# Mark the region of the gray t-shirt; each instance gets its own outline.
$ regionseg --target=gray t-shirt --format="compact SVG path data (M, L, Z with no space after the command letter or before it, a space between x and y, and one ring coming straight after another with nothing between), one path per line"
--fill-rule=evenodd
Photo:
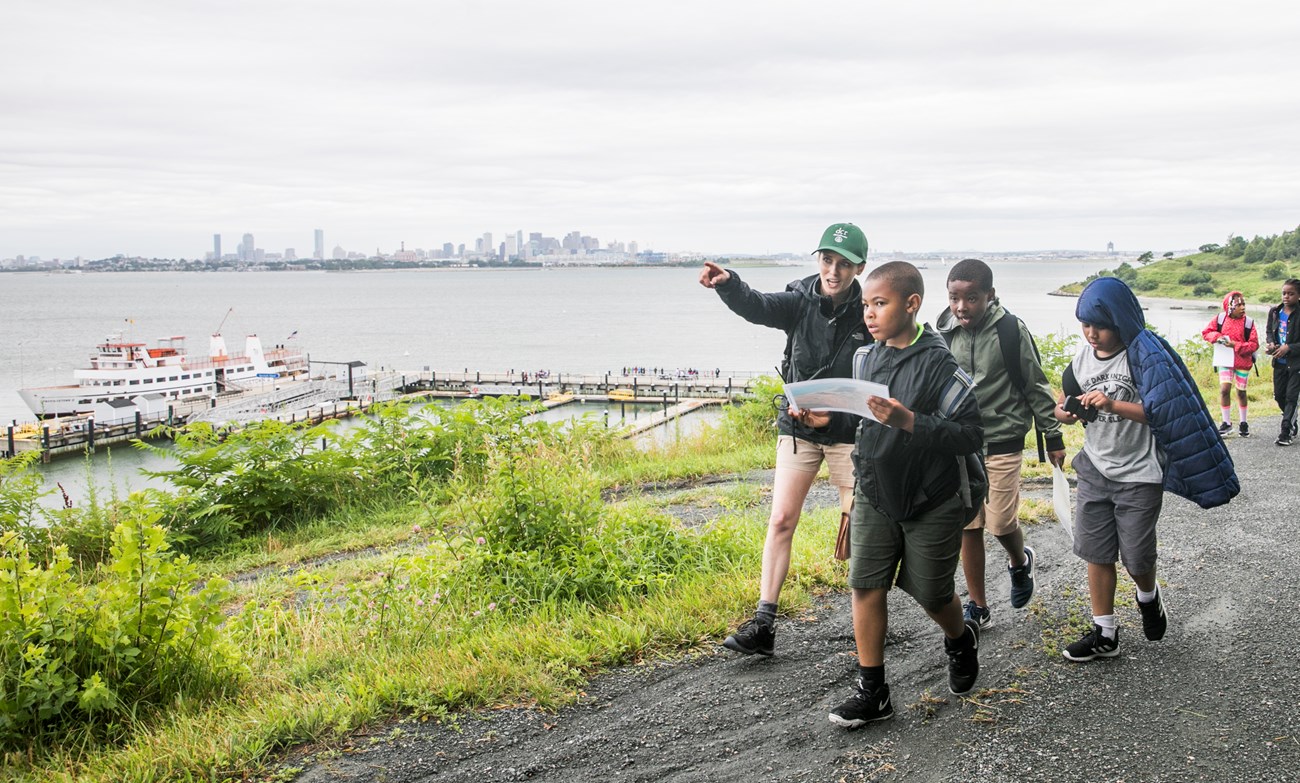
M1096 421L1086 425L1084 450L1093 464L1101 474L1112 481L1158 483L1163 481L1161 458L1151 426L1099 410ZM1126 349L1104 359L1097 356L1091 346L1085 345L1071 363L1074 375L1083 391L1101 390L1110 400L1141 403L1129 366Z

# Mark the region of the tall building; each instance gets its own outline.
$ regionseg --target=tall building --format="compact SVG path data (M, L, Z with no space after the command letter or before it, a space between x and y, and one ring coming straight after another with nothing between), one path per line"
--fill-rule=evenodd
M318 260L322 260L324 257L324 234L322 229L315 229L314 234L314 250L313 257Z
M219 233L213 235L213 259L219 262L222 258L221 237Z
M519 256L518 234L508 234L506 240L503 244L503 258L507 259Z
M453 257L455 253L455 248L453 244L449 242L443 244L442 249L443 257L448 258Z
M242 238L239 255L241 261L250 262L255 260L255 247L254 238L251 233L245 233Z
M493 237L491 232L485 232L482 238L482 247L481 252L484 254L492 254L494 251Z

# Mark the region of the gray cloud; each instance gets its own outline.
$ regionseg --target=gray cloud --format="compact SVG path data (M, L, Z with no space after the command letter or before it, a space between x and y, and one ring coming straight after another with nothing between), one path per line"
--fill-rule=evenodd
M116 252L193 257L206 249L210 234L254 232L266 248L308 247L311 228L325 228L328 242L363 250L468 241L485 231L573 230L681 250L767 252L802 249L810 227L854 218L881 249L1065 247L1187 247L1237 233L1274 233L1295 224L1300 107L1288 99L1300 71L1293 49L1300 21L1282 2L1205 9L1181 3L1096 3L1070 9L1027 2L892 4L669 3L638 7L589 2L530 3L276 2L82 4L56 1L12 9L0 34L0 253L99 257Z

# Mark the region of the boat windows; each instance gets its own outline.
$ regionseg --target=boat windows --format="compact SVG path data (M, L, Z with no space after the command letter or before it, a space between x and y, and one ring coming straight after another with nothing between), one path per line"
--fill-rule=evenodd
M130 380L128 385L139 385L139 380Z
M178 376L171 376L167 379L170 381L176 381L179 379Z

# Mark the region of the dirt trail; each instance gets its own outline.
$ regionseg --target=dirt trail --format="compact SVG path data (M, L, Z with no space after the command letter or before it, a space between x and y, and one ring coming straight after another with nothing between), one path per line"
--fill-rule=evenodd
M1076 638L1070 622L1087 616L1084 571L1059 525L1035 525L1026 534L1038 553L1038 592L1029 610L1010 610L1007 580L993 571L999 555L989 549L989 580L996 625L983 636L979 690L966 700L948 695L940 633L905 595L891 592L887 667L896 713L894 719L851 732L830 725L826 713L847 694L854 662L847 595L825 595L809 612L779 620L776 657L746 658L718 649L673 662L618 670L592 681L582 704L553 714L517 708L463 718L459 732L436 726L400 724L376 728L378 742L361 735L332 757L287 762L304 768L297 783L492 781L1027 781L1138 783L1245 780L1300 781L1300 670L1295 652L1300 619L1298 451L1276 447L1269 436L1278 421L1257 422L1258 437L1228 441L1244 490L1228 507L1206 512L1167 493L1160 528L1160 573L1170 613L1170 634L1160 643L1145 642L1131 597L1120 594L1121 655L1115 659L1074 664L1045 649L1055 633L1065 631L1062 644ZM825 489L815 496L828 505L834 495Z

